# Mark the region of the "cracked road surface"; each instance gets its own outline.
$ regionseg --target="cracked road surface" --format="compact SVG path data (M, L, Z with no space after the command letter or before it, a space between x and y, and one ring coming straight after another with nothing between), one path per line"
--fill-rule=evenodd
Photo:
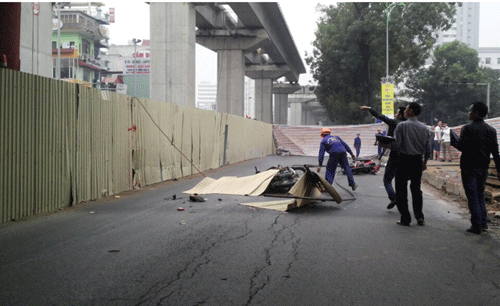
M427 225L404 227L396 225L399 215L396 209L386 210L388 202L382 183L382 173L375 175L355 175L358 189L353 193L357 199L339 204L332 202L318 202L313 206L285 213L245 206L238 203L277 200L272 198L219 195L203 195L207 202L189 202L189 195L181 193L197 184L202 178L197 176L162 183L139 190L84 204L60 211L0 226L0 305L419 305L500 305L500 244L493 234L476 235L464 232L470 225L467 214L456 204L438 196L429 189L424 189L424 211ZM206 172L211 177L254 175L256 166L262 170L278 165L317 164L316 158L270 156ZM347 178L339 172L335 182L347 187ZM343 198L351 198L350 194L333 183Z

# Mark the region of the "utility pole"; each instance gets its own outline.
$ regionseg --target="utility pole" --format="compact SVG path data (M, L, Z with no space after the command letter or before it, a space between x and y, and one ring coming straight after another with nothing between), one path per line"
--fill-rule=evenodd
M133 96L137 97L136 86L136 64L137 48L137 44L141 42L143 40L133 38L134 48L134 54L133 58L134 64L134 74L133 78L134 86L134 94Z
M61 77L61 52L60 43L61 45L60 38L60 27L61 29L60 22L61 24L60 17L60 3L58 2L56 2L57 14L58 18L57 31L57 38L58 36L57 43L57 60L56 75L56 79L58 79L58 81Z

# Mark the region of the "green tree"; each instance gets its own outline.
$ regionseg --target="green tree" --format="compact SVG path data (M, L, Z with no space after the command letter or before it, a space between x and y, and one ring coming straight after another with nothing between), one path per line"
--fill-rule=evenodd
M468 121L468 111L471 103L478 100L486 102L487 86L475 86L470 83L480 83L485 84L490 82L490 105L491 109L490 116L498 115L499 111L498 102L499 97L498 86L499 73L487 68L479 68L479 60L477 52L463 43L456 41L435 47L433 54L433 62L430 67L417 69L410 72L405 83L405 94L424 105L421 116L421 120L429 124L435 124L437 120L447 122L450 126L463 124Z
M318 85L317 94L319 101L325 108L331 121L337 124L370 122L372 117L358 110L358 106L366 104L378 107L381 103L380 96L381 78L385 76L386 50L386 9L389 3L373 3L353 2L327 6L317 6L323 15L318 22L312 55L305 58ZM389 28L390 74L397 77L403 72L409 69L422 66L436 40L431 34L439 29L449 29L455 10L454 4L446 3L432 3L418 2L395 6L390 16Z

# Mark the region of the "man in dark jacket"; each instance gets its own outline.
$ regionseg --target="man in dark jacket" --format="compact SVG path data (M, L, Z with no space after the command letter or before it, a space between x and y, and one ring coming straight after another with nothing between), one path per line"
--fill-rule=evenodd
M474 102L470 107L469 114L469 118L472 122L462 127L458 141L452 140L453 145L462 152L460 159L460 165L462 177L462 181L468 202L468 206L471 214L471 226L467 231L479 235L482 231L487 229L487 214L485 204L485 197L484 193L486 180L488 175L488 169L490 162L490 153L493 157L497 171L497 175L500 180L500 163L499 150L496 130L485 122L483 118L488 114L488 108L483 102Z
M383 179L384 186L388 195L390 202L386 209L392 209L396 204L396 194L392 186L392 180L394 179L396 172L396 167L398 155L396 150L390 150L389 157L387 162ZM398 123L405 120L404 113L405 107L399 107L394 120L389 118L374 110L368 106L360 106L360 110L368 110L372 116L379 119L388 125L388 129L387 136L394 137L394 131Z

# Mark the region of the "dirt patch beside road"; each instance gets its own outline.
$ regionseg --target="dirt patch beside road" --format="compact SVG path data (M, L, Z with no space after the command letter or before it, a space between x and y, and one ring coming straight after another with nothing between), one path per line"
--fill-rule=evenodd
M447 201L452 201L456 203L468 213L467 201L463 189L461 178L461 173L458 161L449 162L445 162L430 160L426 171L424 171L423 180L426 185L433 187L436 191L436 195ZM494 230L500 238L500 182L493 176L491 174L497 174L493 170L488 179L485 191L486 195L486 206L488 213L490 229Z

